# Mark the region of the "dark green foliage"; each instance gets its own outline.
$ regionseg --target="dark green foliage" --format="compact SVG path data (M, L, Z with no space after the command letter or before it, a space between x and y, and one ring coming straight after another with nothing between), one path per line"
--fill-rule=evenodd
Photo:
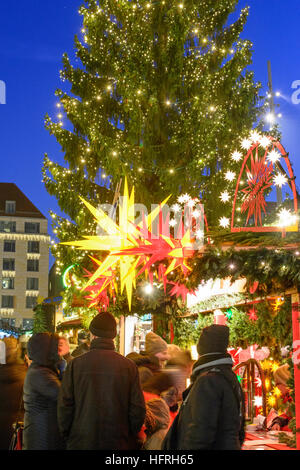
M52 330L49 326L49 320L47 314L47 310L43 304L38 304L34 309L34 316L33 331L32 329L33 334L40 333L49 332Z
M296 251L284 249L279 247L274 249L260 248L245 250L239 250L231 248L226 251L216 247L210 247L201 257L193 259L193 272L190 277L190 282L194 281L195 286L199 283L199 278L206 281L210 279L231 277L232 281L243 278L247 280L246 287L249 288L256 281L260 282L254 295L266 295L283 293L288 289L300 284L300 259ZM276 246L275 239L272 244Z

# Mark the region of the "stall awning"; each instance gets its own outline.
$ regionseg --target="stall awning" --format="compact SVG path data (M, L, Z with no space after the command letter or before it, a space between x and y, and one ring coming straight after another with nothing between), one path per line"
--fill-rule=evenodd
M58 325L57 324L57 329L61 329L78 328L82 328L81 318L76 318L75 319L67 320L63 322Z

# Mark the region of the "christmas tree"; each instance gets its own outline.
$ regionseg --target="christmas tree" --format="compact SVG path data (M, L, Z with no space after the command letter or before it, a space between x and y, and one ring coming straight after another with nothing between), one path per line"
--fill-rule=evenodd
M91 0L78 11L83 17L82 38L75 36L76 67L64 54L61 78L70 85L70 91L57 90L58 104L57 120L46 116L46 129L56 138L64 155L65 165L55 163L45 154L43 170L43 178L47 191L56 198L65 218L52 213L54 230L60 242L81 239L96 232L95 221L78 196L90 200L94 207L101 203L112 203L116 187L121 178L127 177L129 185L135 187L136 201L148 205L160 203L166 196L187 193L192 197L200 197L210 226L216 225L220 215L224 215L224 205L220 196L226 188L225 172L232 172L240 163L231 157L238 147L241 139L248 137L259 114L259 84L254 82L253 73L248 70L252 54L250 41L240 39L248 14L248 9L243 9L236 20L231 22L231 14L236 10L237 0L208 0L199 2L164 0L158 2ZM82 267L92 271L91 252L78 251L66 246L54 244L52 248L60 274L67 266L74 265L72 292L84 284ZM68 294L64 297L64 308L75 306ZM169 299L164 298L156 309L166 311ZM182 308L176 303L169 309L174 313ZM123 304L119 307L117 299L116 310L124 312Z
M61 78L72 86L70 93L57 89L58 120L46 116L46 127L60 145L65 158L65 166L54 163L46 154L43 169L44 183L49 193L55 196L66 218L58 217L54 214L55 232L60 241L76 239L95 228L91 218L84 210L79 195L95 203L112 202L114 189L121 177L127 176L130 185L134 185L138 201L145 204L158 203L169 194L177 195L186 191L193 197L201 197L210 224L214 223L224 209L217 196L226 184L220 174L235 165L230 157L241 137L247 136L258 116L259 88L247 68L251 61L251 42L239 39L247 19L248 9L243 9L236 21L230 24L229 17L238 4L237 0L208 0L199 2L166 0L156 2L128 0L98 2L91 0L78 11L83 17L82 40L75 36L76 55L81 62L81 66L73 66L68 56L64 54ZM76 260L81 262L85 255L57 245L53 251L61 268ZM63 118L69 122L64 128Z

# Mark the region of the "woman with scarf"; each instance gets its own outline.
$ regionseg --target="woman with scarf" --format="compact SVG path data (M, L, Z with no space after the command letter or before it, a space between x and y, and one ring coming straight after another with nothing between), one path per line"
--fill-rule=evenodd
M197 347L199 358L194 365L191 378L192 384L183 394L183 404L178 417L176 450L240 450L244 440L244 399L242 390L236 376L232 370L233 362L227 351L229 338L229 327L221 325L212 325L203 329Z

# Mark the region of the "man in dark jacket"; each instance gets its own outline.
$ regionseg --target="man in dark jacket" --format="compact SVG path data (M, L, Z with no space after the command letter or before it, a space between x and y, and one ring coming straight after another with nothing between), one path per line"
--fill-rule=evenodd
M90 323L91 345L90 351L74 359L69 364L64 374L58 402L58 419L60 430L66 442L68 450L128 450L136 448L136 436L143 424L145 415L145 404L141 389L137 367L132 361L115 352L113 339L116 335L116 321L109 312L98 314Z
M233 363L231 357L227 352L229 337L229 327L220 325L211 325L210 327L204 328L197 346L199 357L193 368L191 387L183 393L183 397L186 401L180 414L178 425L178 434L177 449L196 450L240 450L244 440L244 402L243 393L237 378L232 369Z

